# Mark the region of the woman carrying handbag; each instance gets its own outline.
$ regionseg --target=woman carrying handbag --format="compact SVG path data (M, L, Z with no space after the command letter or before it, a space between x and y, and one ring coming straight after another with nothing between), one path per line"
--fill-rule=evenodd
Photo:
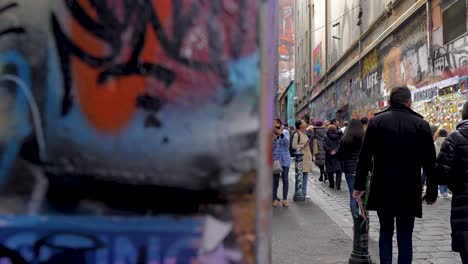
M283 187L282 200L282 204L285 208L289 206L287 199L289 186L288 177L289 169L291 161L289 149L289 137L288 133L283 133L281 126L282 124L280 119L276 118L274 121L273 142L273 183L273 206L276 207L278 206L281 200L277 197L277 190L279 186L279 180L281 175Z

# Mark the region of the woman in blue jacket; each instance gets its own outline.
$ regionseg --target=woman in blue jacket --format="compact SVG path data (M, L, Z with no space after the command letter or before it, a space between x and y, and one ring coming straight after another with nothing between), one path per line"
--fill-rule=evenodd
M279 184L279 179L281 175L283 186L283 199L282 203L284 207L289 207L287 199L288 191L289 187L288 178L289 169L291 161L289 149L290 141L288 133L284 133L281 127L282 123L280 119L276 118L274 121L273 146L273 161L279 161L282 167L282 173L280 174L274 175L273 186L273 206L276 207L278 206L281 200L277 197L277 191Z

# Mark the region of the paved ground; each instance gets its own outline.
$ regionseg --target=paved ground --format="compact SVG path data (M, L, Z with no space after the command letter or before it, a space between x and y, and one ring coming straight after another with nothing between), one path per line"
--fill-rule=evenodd
M352 241L328 216L325 212L320 209L316 204L308 202L302 203L296 203L290 202L290 208L285 208L281 206L273 209L273 253L272 255L274 264L332 264L347 263L351 250ZM290 196L292 200L294 186L290 185ZM290 182L293 182L291 177Z
M309 178L309 186L308 191L313 201L298 205L293 205L290 209L280 208L275 208L273 214L273 255L274 263L280 264L285 263L347 263L347 257L352 248L352 219L349 210L349 194L346 183L343 178L342 191L330 190L327 183L318 182L318 174L316 170ZM430 206L424 206L423 219L416 219L413 239L414 251L414 263L453 264L461 263L459 256L451 251L450 228L449 220L450 214L450 199L438 199L437 204ZM378 241L378 220L376 214L371 211L370 250L373 261L378 263L378 247L376 241ZM335 257L335 262L310 262L322 255ZM331 252L316 252L309 249L308 253L306 248L314 248L318 245L327 244L326 249ZM289 246L289 252L284 254L289 255L290 259L278 257L285 245ZM330 229L330 223L340 227L336 232L326 233L321 231ZM294 181L294 174L291 168L290 177L290 189L293 189ZM305 254L306 258L291 257L297 254ZM396 241L394 245L395 263L397 251ZM339 253L331 251L340 247ZM289 237L286 232L295 233ZM290 200L294 192L290 190ZM310 246L302 245L310 242ZM341 236L344 232L346 239ZM327 217L329 222L324 223ZM302 228L293 228L300 225Z

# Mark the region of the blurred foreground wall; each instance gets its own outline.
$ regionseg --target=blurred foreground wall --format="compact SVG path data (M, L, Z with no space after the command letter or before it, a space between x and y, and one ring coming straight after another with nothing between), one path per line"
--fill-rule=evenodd
M266 118L270 106L260 109L260 98L270 95L272 74L260 78L261 57L259 27L261 9L273 14L272 1L134 0L0 0L0 263L254 263L256 237L259 231L266 242L269 230L269 207L258 207L257 198L268 201L269 178L260 186L256 186L261 165L263 176L267 176L268 141L263 139L269 123ZM257 225L257 206L264 225Z

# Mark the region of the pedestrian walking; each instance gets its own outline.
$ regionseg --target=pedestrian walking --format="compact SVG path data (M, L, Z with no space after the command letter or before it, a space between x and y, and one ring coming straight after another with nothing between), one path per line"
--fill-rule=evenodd
M326 138L328 129L323 126L323 121L321 120L316 120L314 124L313 142L314 142L315 165L319 168L320 172L319 182L320 181L326 182L328 178L327 174L325 170L326 150L325 151Z
M442 184L446 184L452 192L451 214L452 242L452 250L460 253L463 264L468 264L468 175L468 101L463 105L462 116L462 121L457 127L456 131L448 135L441 148L440 153L437 159L437 173Z
M434 136L436 153L436 156L438 156L440 152L442 145L446 138L448 134L448 132L444 129L438 129ZM439 190L441 199L442 198L448 198L448 190L447 185L439 185Z
M279 181L281 177L283 187L282 198L282 204L285 208L289 206L287 201L289 186L288 177L289 173L289 169L291 161L290 157L289 148L290 144L289 135L285 135L286 130L282 129L281 125L282 123L280 119L276 118L274 122L273 147L273 160L278 161L282 167L282 172L274 174L273 185L273 206L276 207L278 206L281 200L277 197L277 190L279 186Z
M325 148L326 154L325 158L326 168L327 173L329 182L329 187L333 189L335 186L337 190L341 190L341 177L342 179L341 163L337 155L338 150L342 136L341 131L334 125L330 125L328 128L327 135L325 141Z
M306 199L310 199L310 196L307 195L307 185L308 173L312 173L312 156L309 145L309 139L305 132L306 132L307 124L302 120L297 120L295 124L296 130L292 137L292 149L294 150L301 149L303 154L304 154L303 159L303 192L306 197Z
M343 168L350 195L350 209L353 216L354 214L355 208L354 204L355 200L353 199L352 194L354 190L354 184L356 172L356 169L363 140L364 136L364 131L363 126L360 120L356 119L352 119L350 122L342 139L340 145L337 155L343 164Z
M309 139L309 148L311 152L312 156L312 162L314 163L315 158L315 153L316 149L314 148L315 144L314 137L314 123L312 123L307 127L306 132L306 133Z
M435 162L435 149L430 130L429 123L425 121L421 115L411 110L411 91L405 86L393 88L390 94L389 107L376 115L369 122L358 162L353 197L360 200L366 189L369 172L372 172L366 208L377 212L380 224L380 233L379 244L381 264L392 264L392 240L396 222L396 227L398 247L398 264L407 264L412 262L412 239L415 217L422 218L422 201L432 204L437 200L437 183L434 177L433 169ZM426 195L422 198L421 168L423 168L428 174ZM372 160L374 165L371 169Z
M432 124L430 124L431 135L435 143L435 133L437 132L438 128L436 125ZM426 185L427 175L425 171L423 171L422 174L422 179L423 191L427 190L426 189Z

